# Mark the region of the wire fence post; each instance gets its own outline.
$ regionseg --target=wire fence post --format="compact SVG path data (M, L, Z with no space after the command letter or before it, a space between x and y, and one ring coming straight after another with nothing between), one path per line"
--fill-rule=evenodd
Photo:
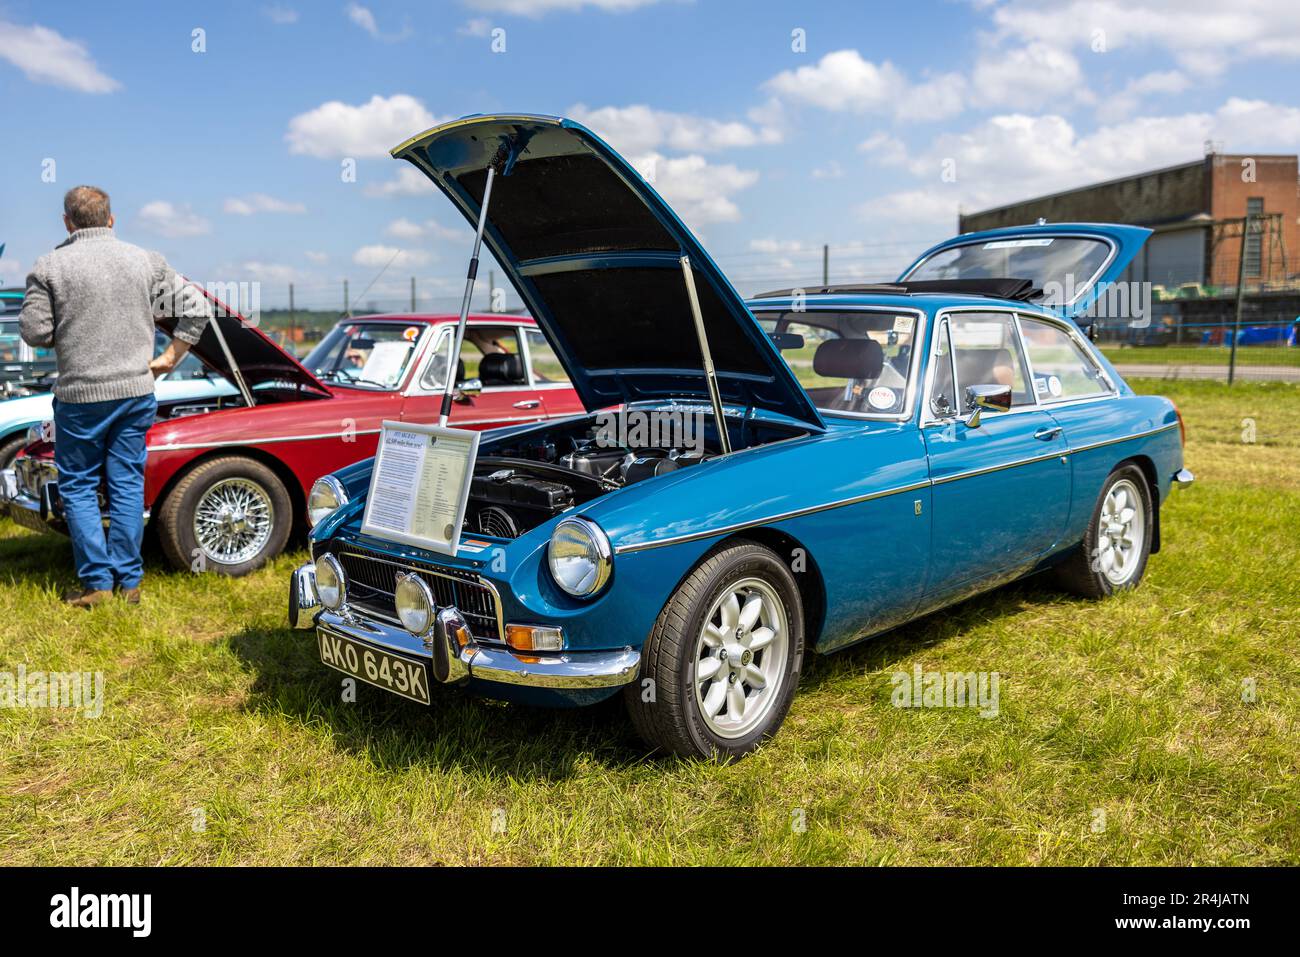
M829 286L829 244L823 244L823 258L822 283L823 287Z
M346 316L350 316L351 312L350 308L348 279L343 279L343 314Z
M410 311L415 314L416 311L416 279L413 275L410 280Z
M296 353L295 329L296 323L294 285L291 281L288 288L289 302L289 348Z

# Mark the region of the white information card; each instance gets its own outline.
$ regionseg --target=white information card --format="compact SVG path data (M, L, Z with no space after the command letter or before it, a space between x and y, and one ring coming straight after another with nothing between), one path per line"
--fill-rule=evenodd
M481 433L431 425L383 421L362 527L364 533L456 556Z

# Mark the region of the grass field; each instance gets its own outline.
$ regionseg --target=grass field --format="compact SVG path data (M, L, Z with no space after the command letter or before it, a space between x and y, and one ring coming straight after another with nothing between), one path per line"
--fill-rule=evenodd
M362 685L356 704L340 702L338 676L318 665L310 636L284 628L285 580L299 553L241 582L151 570L145 606L66 610L56 595L72 582L68 544L0 523L0 670L103 671L105 711L95 720L61 708L0 709L0 864L565 863L1248 864L1300 861L1300 386L1159 382L1185 412L1195 487L1174 495L1163 516L1164 551L1153 558L1142 589L1099 604L1072 600L1035 581L1007 587L838 655L809 662L789 720L776 741L730 768L646 756L615 703L590 711L556 712L507 707L446 692L429 712ZM891 706L891 673L926 670L1000 673L1000 714L988 719L969 709L901 709Z
M1102 344L1101 351L1113 364L1150 364L1228 366L1231 350L1229 346L1119 346ZM1300 370L1300 348L1279 346L1240 346L1237 351L1235 362L1240 366L1285 366Z

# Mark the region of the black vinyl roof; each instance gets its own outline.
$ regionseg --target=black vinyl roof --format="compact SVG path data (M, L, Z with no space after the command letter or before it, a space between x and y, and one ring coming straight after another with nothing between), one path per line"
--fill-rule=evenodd
M755 299L788 297L800 293L804 295L850 294L877 295L948 294L983 296L1005 300L1028 301L1040 295L1042 290L1035 288L1031 280L1011 278L984 278L978 279L927 280L869 284L847 284L783 289L761 293L751 297Z

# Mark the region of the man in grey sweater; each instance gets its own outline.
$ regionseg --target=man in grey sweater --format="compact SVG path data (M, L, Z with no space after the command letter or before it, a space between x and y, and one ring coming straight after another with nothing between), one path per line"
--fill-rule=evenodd
M115 586L129 602L139 603L143 564L140 551L143 532L145 435L155 418L154 377L170 370L199 338L211 313L209 300L168 266L162 256L115 239L108 194L96 187L79 186L66 193L63 220L70 238L36 262L27 282L20 322L22 339L34 347L54 347L59 375L54 388L55 460L59 473L59 492L69 529L81 587L65 595L67 602L88 608L109 599ZM156 319L177 317L172 343L156 358L152 358ZM105 534L98 499L101 478L107 482L109 529Z

